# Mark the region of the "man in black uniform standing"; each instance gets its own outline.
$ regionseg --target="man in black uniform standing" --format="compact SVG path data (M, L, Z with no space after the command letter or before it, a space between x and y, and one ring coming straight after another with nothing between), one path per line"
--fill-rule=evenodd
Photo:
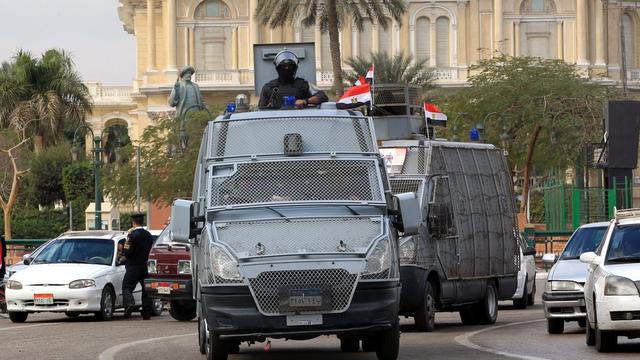
M299 109L303 108L310 104L315 105L319 105L324 102L329 101L327 95L322 91L309 84L305 79L295 77L298 67L299 59L291 50L282 50L274 57L274 64L278 73L278 78L271 81L263 86L259 103L260 110L275 109L281 109L283 106L283 97L287 96L291 96L295 98L295 107Z
M123 302L125 309L125 318L130 317L132 311L135 306L133 292L137 284L140 284L142 288L142 316L144 320L150 319L152 312L151 300L145 291L144 280L148 275L147 268L148 257L153 244L153 240L151 234L142 227L144 214L135 214L131 216L133 226L128 235L124 247L123 252L126 259L126 270L122 284Z

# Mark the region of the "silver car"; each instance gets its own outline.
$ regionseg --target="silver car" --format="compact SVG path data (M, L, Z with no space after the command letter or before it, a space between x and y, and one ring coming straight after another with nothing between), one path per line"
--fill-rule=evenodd
M583 225L578 228L572 235L554 266L550 269L542 299L545 315L547 319L549 334L563 334L565 322L572 321L577 321L580 327L586 327L586 311L583 292L583 287L588 273L586 264L579 261L581 253L595 251L603 239L609 225L608 221ZM555 254L550 253L543 256L543 263L551 264L556 261Z

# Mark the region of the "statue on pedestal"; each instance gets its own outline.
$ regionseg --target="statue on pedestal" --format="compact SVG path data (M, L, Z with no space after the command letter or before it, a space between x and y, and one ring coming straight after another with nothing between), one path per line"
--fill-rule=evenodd
M180 119L180 138L181 146L184 150L187 145L186 122L186 118L185 117L190 110L198 110L205 107L202 98L199 86L190 80L191 79L196 70L191 66L187 65L178 73L178 78L175 83L168 100L169 105L176 108L176 117Z

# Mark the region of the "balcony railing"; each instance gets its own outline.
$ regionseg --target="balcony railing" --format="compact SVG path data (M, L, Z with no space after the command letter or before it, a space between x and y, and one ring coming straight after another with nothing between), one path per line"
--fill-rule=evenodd
M104 86L98 82L87 82L86 85L92 98L95 103L131 103L132 99L131 100L132 86Z
M627 71L627 79L630 81L640 81L640 69L632 69Z
M195 75L195 81L200 84L205 85L240 85L245 84L250 86L253 82L253 70L198 70Z
M458 69L456 68L436 68L433 72L435 81L444 81L457 80L458 78Z

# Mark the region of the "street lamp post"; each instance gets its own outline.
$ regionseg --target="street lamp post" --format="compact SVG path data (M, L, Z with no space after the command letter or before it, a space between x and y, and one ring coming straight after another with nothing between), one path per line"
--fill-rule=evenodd
M101 147L101 137L95 135L92 129L88 125L84 124L75 129L74 133L72 155L76 160L81 150L75 146L78 130L85 128L91 133L94 142L93 149L94 160L93 162L94 168L95 212L94 226L95 230L102 230L101 207L102 198L101 177L101 168L102 164L101 159L101 153L103 149Z
M480 141L482 142L486 142L485 132L486 128L486 122L489 117L496 114L499 114L499 112L491 112L486 115L481 123L476 124L476 128L480 136Z

